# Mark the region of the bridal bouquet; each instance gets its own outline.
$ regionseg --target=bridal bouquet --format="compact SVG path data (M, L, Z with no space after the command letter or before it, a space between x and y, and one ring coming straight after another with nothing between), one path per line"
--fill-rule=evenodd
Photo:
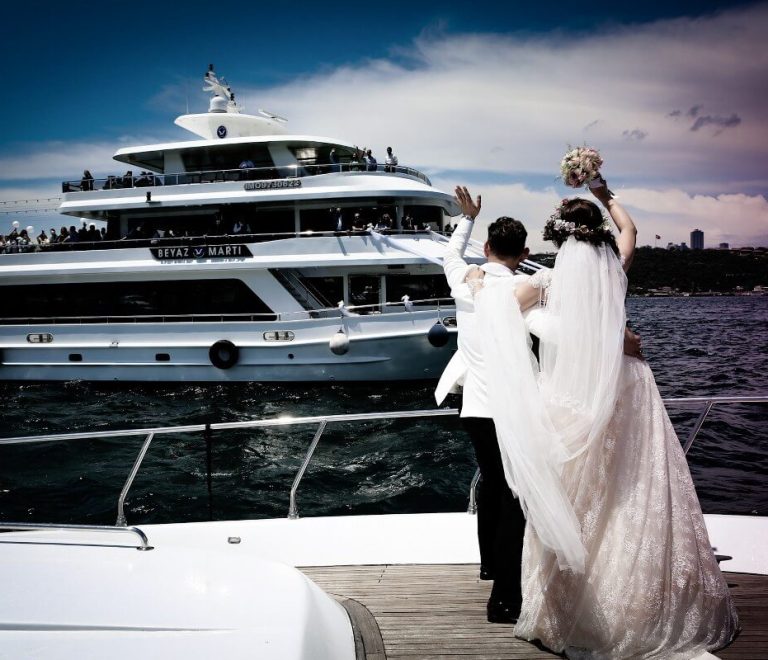
M566 186L577 188L588 184L592 181L600 178L599 169L603 163L599 153L595 148L583 146L569 149L563 158L560 167L562 179Z

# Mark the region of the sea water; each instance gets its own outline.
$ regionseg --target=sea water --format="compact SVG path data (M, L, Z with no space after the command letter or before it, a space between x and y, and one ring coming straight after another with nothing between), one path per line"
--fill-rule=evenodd
M237 421L274 417L434 409L433 382L346 384L112 384L73 382L69 383L0 384L4 404L0 419L0 436L10 436ZM471 448L455 417L329 424L297 494L301 516L465 510L475 466ZM202 433L156 436L126 502L126 516L130 524L287 516L290 486L317 427L290 426L213 433L210 496L208 490L206 448ZM630 326L642 335L644 350L664 397L768 394L768 296L698 298L632 298L626 301ZM142 437L0 447L0 520L71 523L115 524L117 498L143 441ZM762 403L714 407L687 457L705 513L768 514L768 405ZM699 411L669 408L680 438L684 440Z

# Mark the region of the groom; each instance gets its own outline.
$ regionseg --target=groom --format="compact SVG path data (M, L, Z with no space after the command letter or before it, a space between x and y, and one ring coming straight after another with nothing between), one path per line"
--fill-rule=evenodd
M455 192L463 217L456 227L448 244L444 261L444 270L455 302L458 330L458 350L442 375L435 394L439 405L449 390L463 380L461 421L472 442L482 478L478 486L478 536L481 560L481 579L494 581L487 607L487 621L495 623L515 623L521 604L520 572L525 519L518 503L506 482L495 429L488 404L483 351L483 333L476 320L472 293L465 279L469 267L462 257L481 206L480 196L474 201L465 187L457 187ZM528 250L525 246L527 232L520 222L508 217L501 217L490 225L484 249L487 262L481 266L487 277L506 277L526 281L528 276L514 274L521 261L527 258Z
M473 295L465 279L470 266L462 258L481 207L480 195L474 202L466 187L457 187L455 192L463 217L456 227L447 247L444 262L444 271L455 300L458 330L458 350L444 371L435 392L437 403L441 404L448 392L463 384L461 414L462 425L471 439L482 478L478 487L478 534L481 562L480 578L494 581L487 607L488 621L494 623L514 623L517 619L521 603L521 561L525 522L521 509L506 481L494 424L488 405L485 366L483 358L483 329L478 326L475 316ZM527 233L521 222L508 217L501 217L490 225L484 249L487 262L481 266L486 278L507 277L523 283L529 277L514 272L529 253L525 245ZM624 354L642 359L640 338L627 329L625 333Z

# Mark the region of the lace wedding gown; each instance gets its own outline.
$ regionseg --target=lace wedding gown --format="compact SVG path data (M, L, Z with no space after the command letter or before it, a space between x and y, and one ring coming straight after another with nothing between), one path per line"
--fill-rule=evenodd
M551 649L579 659L657 658L686 660L706 651L721 648L733 638L739 622L728 588L715 559L684 453L665 409L648 364L623 355L612 415L598 438L588 444L583 452L564 464L561 480L578 520L586 556L583 573L560 569L555 554L543 545L529 519L523 557L523 607L514 634L528 640L537 639Z

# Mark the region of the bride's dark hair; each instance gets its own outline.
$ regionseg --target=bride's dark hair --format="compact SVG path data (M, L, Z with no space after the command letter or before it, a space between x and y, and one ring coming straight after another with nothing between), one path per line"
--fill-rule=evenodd
M607 222L598 206L591 201L580 198L564 199L555 213L545 225L543 239L553 241L558 248L567 240L569 236L574 236L577 240L584 241L596 246L607 244L618 255L618 249L615 238Z

